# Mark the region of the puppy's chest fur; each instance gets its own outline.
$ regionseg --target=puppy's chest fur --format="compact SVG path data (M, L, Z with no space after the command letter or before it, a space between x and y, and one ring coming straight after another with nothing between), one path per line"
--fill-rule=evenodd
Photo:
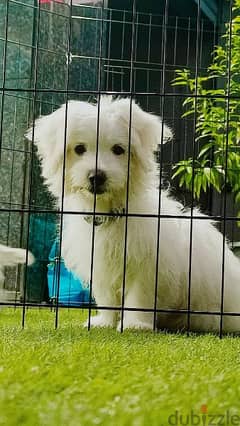
M127 277L130 277L136 269L136 264L140 262L138 249L142 237L139 235L139 241L136 241L136 232L134 236L135 244L131 244L132 227L137 226L132 223L128 223L127 242L125 249L125 219L123 218L104 223L95 227L93 239L93 225L87 222L81 217L68 217L68 219L64 226L63 251L63 255L68 268L75 271L83 280L90 281L91 271L94 277L99 281L107 277L112 276L113 282L122 281L124 272L124 257L126 258L125 265L126 270L125 272Z
M156 274L157 234L158 219L129 217L127 223L127 237L125 241L126 229L125 217L120 219L95 227L94 246L92 248L93 236L93 226L85 221L83 217L70 215L64 223L63 246L63 255L67 267L74 272L82 279L89 283L92 274L93 290L98 299L103 297L105 303L109 294L115 294L118 299L121 295L124 281L126 294L134 284L150 299L149 306L154 303L154 294ZM169 305L169 300L174 306L181 298L181 280L179 272L173 273L175 266L174 248L170 245L165 246L166 235L169 231L167 225L162 227L159 258L159 284L161 296L161 302L163 306ZM177 285L173 284L177 281Z

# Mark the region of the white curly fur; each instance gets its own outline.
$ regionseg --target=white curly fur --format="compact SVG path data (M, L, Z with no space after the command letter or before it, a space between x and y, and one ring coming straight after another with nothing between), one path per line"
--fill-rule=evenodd
M105 192L96 196L96 212L105 213L124 208L126 200L129 129L131 115L131 141L128 213L133 214L157 215L158 209L159 192L157 188L157 167L153 157L153 151L160 142L163 132L163 143L172 135L170 129L156 116L145 112L133 102L128 99L112 99L102 97L100 106L78 101L70 101L67 107L66 160L64 195L64 210L75 212L93 212L94 196L89 190L89 173L95 169L97 130L99 129L98 170L104 171L107 178ZM191 214L182 211L182 205L169 197L166 191L161 191L161 215L169 215L174 217L161 217L160 226L157 308L174 310L187 309L188 297L190 242L190 220L183 217ZM221 296L223 249L223 236L215 227L211 219L194 210L194 215L204 219L193 218L192 240L191 291L191 310L219 312L221 308ZM136 217L129 215L128 221L126 267L124 303L126 308L153 309L154 305L158 226L158 219L154 217ZM124 217L104 222L95 228L93 273L92 282L94 295L99 306L117 307L121 306L123 275L125 223ZM50 190L58 199L60 204L62 193L65 123L66 105L47 116L42 117L35 122L34 137L42 163L42 173ZM93 226L87 222L81 214L64 214L63 255L67 266L87 282L90 278ZM225 244L224 287L224 312L240 312L240 262ZM124 311L123 328L153 328L153 312ZM219 330L220 316L192 314L190 324L192 330ZM161 313L158 317L158 328L178 329L186 327L187 319L185 314L175 314ZM97 316L90 319L93 326L115 326L119 328L119 312L101 309ZM225 331L240 331L240 318L231 316L224 316L223 325ZM125 149L125 153L117 156L111 151L114 144L120 145ZM86 151L81 155L75 154L74 147L79 144L84 144ZM31 128L26 137L32 138ZM98 128L98 112L100 120Z

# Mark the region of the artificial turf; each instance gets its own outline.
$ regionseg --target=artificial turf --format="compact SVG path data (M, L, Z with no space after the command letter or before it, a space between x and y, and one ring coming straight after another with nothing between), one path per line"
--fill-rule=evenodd
M59 310L59 328L55 331L54 326L55 313L47 309L27 309L25 328L21 328L21 309L4 308L0 310L0 425L23 425L36 426L40 425L77 426L87 425L136 426L144 425L152 426L189 424L190 425L230 424L240 425L240 338L225 337L221 340L212 334L203 336L129 331L122 334L110 329L93 329L88 332L81 325L83 313L77 310Z

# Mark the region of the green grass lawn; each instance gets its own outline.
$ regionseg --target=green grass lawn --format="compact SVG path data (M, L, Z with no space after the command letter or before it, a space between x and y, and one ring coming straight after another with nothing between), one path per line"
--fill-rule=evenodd
M77 425L135 425L158 426L172 424L198 424L240 424L240 339L227 337L221 340L214 336L192 336L168 334L154 334L150 332L125 332L121 335L114 330L100 330L94 329L89 332L82 327L83 312L75 310L60 310L59 315L59 329L54 329L54 313L47 309L31 309L27 311L25 330L21 329L21 310L0 309L0 425L64 425L68 426ZM221 415L225 416L225 423L218 423ZM207 412L205 422L203 412ZM210 415L218 415L214 420ZM191 418L192 414L200 417Z

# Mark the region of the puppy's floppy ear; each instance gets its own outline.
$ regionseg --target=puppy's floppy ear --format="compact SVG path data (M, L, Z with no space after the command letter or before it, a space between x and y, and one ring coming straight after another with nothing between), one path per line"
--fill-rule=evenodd
M64 151L65 127L65 113L66 105L63 105L57 110L47 116L43 116L36 120L33 127L30 128L25 135L28 140L32 141L36 144L42 165L42 173L48 184L51 184L51 181L55 176L62 163Z
M118 103L118 110L122 118L129 127L131 122L132 129L137 132L140 138L141 144L148 145L152 150L156 149L158 144L163 144L167 142L173 138L173 133L169 127L164 123L162 121L161 117L148 113L144 111L136 104L134 100L131 101L128 97L128 99L123 99L112 101ZM131 121L130 118L130 110L131 112Z

